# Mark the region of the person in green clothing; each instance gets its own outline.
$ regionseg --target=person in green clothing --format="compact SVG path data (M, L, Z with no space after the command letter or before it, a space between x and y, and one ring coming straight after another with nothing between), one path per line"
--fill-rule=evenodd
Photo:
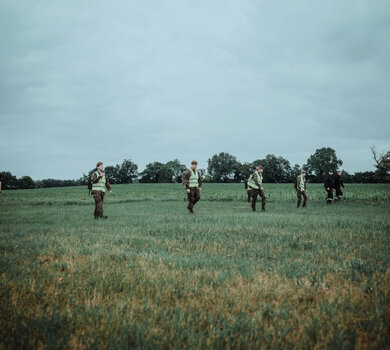
M257 197L260 196L262 200L262 211L265 211L265 197L264 190L262 186L263 177L262 175L264 167L260 164L257 168L256 172L251 175L248 180L248 187L251 191L252 202L251 205L253 211L256 211L256 205Z
M92 194L94 198L95 204L94 218L97 219L99 218L106 219L108 217L103 215L103 203L106 187L112 195L112 190L107 177L103 169L103 162L98 162L96 166L96 170L91 174L92 190Z
M182 175L182 182L184 186L187 193L189 203L188 204L187 208L192 215L194 213L193 209L195 204L200 200L200 194L202 185L202 181L199 172L197 171L197 167L198 163L195 160L191 162L191 168L185 171Z
M298 198L297 204L297 208L299 208L301 203L302 197L303 196L304 201L302 207L306 207L307 199L307 189L306 184L307 182L305 177L306 175L306 171L302 170L300 175L297 178L295 182L295 188L297 195L297 200Z

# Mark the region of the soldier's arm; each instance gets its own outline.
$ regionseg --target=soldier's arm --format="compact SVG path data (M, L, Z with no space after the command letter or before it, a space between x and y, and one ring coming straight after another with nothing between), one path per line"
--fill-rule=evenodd
M110 191L112 191L112 189L107 176L106 177L106 183L105 184L106 188Z
M185 189L189 189L189 181L190 173L188 170L184 173L183 178L183 184L185 188Z
M198 180L199 188L203 187L202 186L202 180L199 174Z
M294 186L297 191L299 190L298 185L300 180L299 177L295 180Z
M93 172L91 176L91 179L92 183L97 183L100 179L102 176L100 175L101 176L97 176L96 172Z

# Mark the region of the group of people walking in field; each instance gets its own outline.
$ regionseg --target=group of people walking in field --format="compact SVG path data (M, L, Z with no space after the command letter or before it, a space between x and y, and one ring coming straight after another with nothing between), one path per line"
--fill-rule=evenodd
M107 219L107 216L103 215L103 202L106 189L112 194L112 190L108 178L103 169L103 162L97 162L96 169L91 175L89 181L90 187L95 203L94 219ZM191 161L191 167L182 173L182 183L187 194L188 200L187 208L192 215L194 212L194 206L200 199L200 195L202 188L202 182L201 177L197 169L197 161ZM245 187L247 191L247 201L251 203L252 210L256 212L256 203L259 196L261 199L261 210L265 211L266 198L262 184L264 167L260 164L254 173L245 182ZM342 178L342 171L338 171L335 176L333 170L329 170L328 174L325 178L324 183L324 187L327 193L326 200L327 204L331 204L334 201L340 201L343 195L341 188L345 188ZM299 208L303 199L302 207L306 207L308 198L307 195L307 187L306 172L303 168L297 177L294 184L297 196L297 208Z

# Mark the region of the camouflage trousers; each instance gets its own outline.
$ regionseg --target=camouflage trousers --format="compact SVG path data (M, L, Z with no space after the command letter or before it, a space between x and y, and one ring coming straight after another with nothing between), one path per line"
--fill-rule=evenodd
M92 194L94 198L95 204L95 208L94 215L95 219L99 217L103 217L103 202L105 193L102 191L92 191Z
M190 193L187 193L189 203L187 207L190 211L192 211L194 206L200 199L200 192L199 187L194 187L190 188Z
M257 197L260 196L262 200L262 210L265 210L265 197L264 190L262 189L256 189L252 188L251 191L252 202L251 206L253 211L256 211L256 205Z
M303 207L305 207L307 202L307 194L305 190L301 191L303 190L297 190L297 200L298 198L297 204L297 208L300 207L301 202L302 198L302 195L304 200L303 203Z

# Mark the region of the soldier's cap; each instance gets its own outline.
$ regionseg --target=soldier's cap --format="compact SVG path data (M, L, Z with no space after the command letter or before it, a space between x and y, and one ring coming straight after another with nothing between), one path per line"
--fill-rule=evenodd
M197 164L199 163L195 160L194 159L191 163L191 165L196 164Z
M265 168L261 165L260 165L256 168L259 169L263 169Z
M307 170L303 169L302 168L301 173L306 173L306 171Z
M98 167L103 164L102 162L98 162L96 165L96 167Z

